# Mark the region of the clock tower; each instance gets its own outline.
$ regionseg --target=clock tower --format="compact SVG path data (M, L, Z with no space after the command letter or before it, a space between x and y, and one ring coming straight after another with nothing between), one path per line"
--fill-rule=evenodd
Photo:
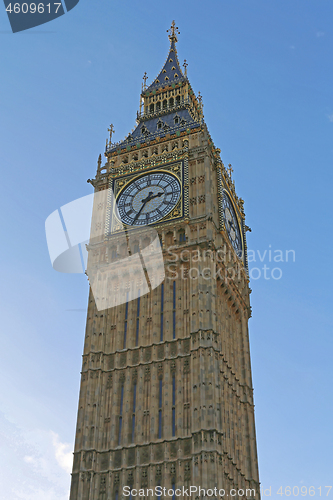
M99 157L96 177L89 181L94 186L95 194L87 272L91 287L89 297L74 455L70 500L117 500L138 496L142 498L193 498L231 496L238 499L260 498L248 329L248 320L251 315L245 234L247 229L242 199L236 194L231 165L226 169L205 124L201 94L196 96L187 77L187 64L179 65L176 47L178 30L173 22L169 31L170 49L163 68L148 87L146 73L143 82L136 128L123 141L112 143L113 125L105 149L106 164ZM162 267L156 267L154 276L148 272L151 262L144 258L145 249L157 241L162 257ZM137 257L142 272L129 273L129 265ZM116 265L117 273L110 279L103 270Z

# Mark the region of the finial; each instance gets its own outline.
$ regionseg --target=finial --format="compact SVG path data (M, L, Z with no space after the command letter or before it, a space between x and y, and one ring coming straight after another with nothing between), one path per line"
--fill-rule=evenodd
M147 87L146 82L148 78L147 74L145 71L143 78L144 83L143 86L143 90L146 90Z
M175 26L175 22L173 19L171 26L169 30L166 32L170 34L168 36L171 43L173 41L177 42L178 41L177 36L177 34L180 34L178 27Z
M186 59L184 59L183 68L184 66L184 75L186 78L187 74L187 67L188 65Z
M101 165L102 159L101 154L99 154L98 161L98 168L99 170Z
M229 175L229 176L231 180L231 175L233 171L232 165L229 163L228 166L228 170L227 168Z
M108 128L108 132L110 133L109 142L109 146L110 148L111 144L112 135L115 131L112 123L110 126L110 128Z
M200 90L197 97L199 102L200 114L203 119L203 107L202 96L200 92Z

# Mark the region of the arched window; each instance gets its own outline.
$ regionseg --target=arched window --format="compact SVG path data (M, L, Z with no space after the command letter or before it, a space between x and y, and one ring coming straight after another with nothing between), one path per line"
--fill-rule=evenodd
M177 95L176 98L176 105L180 105L180 95Z
M169 105L171 108L174 104L174 100L172 96L169 100Z
M180 231L179 234L179 242L181 243L186 242L186 240L185 231Z
M150 113L152 113L154 112L154 104L152 104L154 103L150 104L150 109L149 107Z
M167 109L167 100L164 100L163 103L163 109Z
M156 104L156 111L159 111L161 108L161 103L159 100Z

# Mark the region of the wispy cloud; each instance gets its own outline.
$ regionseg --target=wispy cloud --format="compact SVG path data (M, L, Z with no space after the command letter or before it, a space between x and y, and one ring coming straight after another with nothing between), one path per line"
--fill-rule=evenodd
M39 429L27 432L21 429L7 419L4 415L0 413L0 439L1 443L0 460L0 471L1 499L8 500L68 500L69 495L70 475L72 460L71 445L62 442L58 434L53 431L47 431Z
M53 445L55 449L55 457L60 467L70 475L72 468L73 456L70 445L66 443L61 443L58 434L51 431Z
M333 122L333 113L331 114L329 114L328 117L329 121L332 122Z
M321 37L325 36L325 32L319 31L317 31L316 34L317 37Z

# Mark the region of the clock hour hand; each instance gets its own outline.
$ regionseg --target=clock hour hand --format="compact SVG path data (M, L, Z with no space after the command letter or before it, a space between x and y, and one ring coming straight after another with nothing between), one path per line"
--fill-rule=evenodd
M157 197L159 197L163 195L164 193L165 192L161 192L151 197L149 201Z
M232 220L228 220L230 227L233 227L231 228L235 229L234 226L234 222Z
M139 211L135 217L133 221L134 222L137 220L146 204L153 199L157 197L159 197L163 195L164 193L162 192L155 195L154 196L152 191L151 191L146 198L142 200L142 206Z

